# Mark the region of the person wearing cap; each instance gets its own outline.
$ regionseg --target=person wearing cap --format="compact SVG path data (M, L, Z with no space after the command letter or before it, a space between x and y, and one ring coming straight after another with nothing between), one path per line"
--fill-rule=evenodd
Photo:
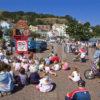
M84 80L80 80L79 82L78 80L78 89L73 90L72 92L68 93L67 94L65 98L65 100L91 100L91 98L89 92L85 87L85 81Z

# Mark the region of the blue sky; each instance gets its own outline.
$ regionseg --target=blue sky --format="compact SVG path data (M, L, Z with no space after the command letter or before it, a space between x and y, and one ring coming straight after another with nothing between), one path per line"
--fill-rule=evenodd
M0 10L15 11L28 11L40 13L47 13L57 15L63 16L64 15L70 15L80 21L83 22L89 21L92 24L90 25L95 25L99 24L100 26L100 12L99 14L100 6L100 0L0 0Z

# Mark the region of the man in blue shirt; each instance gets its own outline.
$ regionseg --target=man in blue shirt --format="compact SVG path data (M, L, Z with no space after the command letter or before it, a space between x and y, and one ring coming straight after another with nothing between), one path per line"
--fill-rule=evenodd
M91 100L91 98L89 92L85 87L85 81L81 80L78 82L78 89L75 90L70 93L67 93L66 98L65 96L65 100Z

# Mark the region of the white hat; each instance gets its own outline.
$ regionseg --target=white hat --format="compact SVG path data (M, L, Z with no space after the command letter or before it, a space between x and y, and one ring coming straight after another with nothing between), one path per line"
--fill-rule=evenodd
M50 80L49 76L46 76L39 81L43 84L47 84L51 81Z

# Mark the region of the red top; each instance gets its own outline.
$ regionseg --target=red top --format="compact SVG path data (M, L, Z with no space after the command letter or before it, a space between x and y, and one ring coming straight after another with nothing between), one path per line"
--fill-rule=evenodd
M74 95L79 92L88 92L88 90L84 88L79 89L81 88L79 88L75 90L70 93L67 94L67 97L73 98Z
M81 48L79 50L80 53L85 53L87 51L85 49Z
M55 62L60 62L60 58L57 56L53 56L52 58L51 56L51 61L53 62L57 61Z

